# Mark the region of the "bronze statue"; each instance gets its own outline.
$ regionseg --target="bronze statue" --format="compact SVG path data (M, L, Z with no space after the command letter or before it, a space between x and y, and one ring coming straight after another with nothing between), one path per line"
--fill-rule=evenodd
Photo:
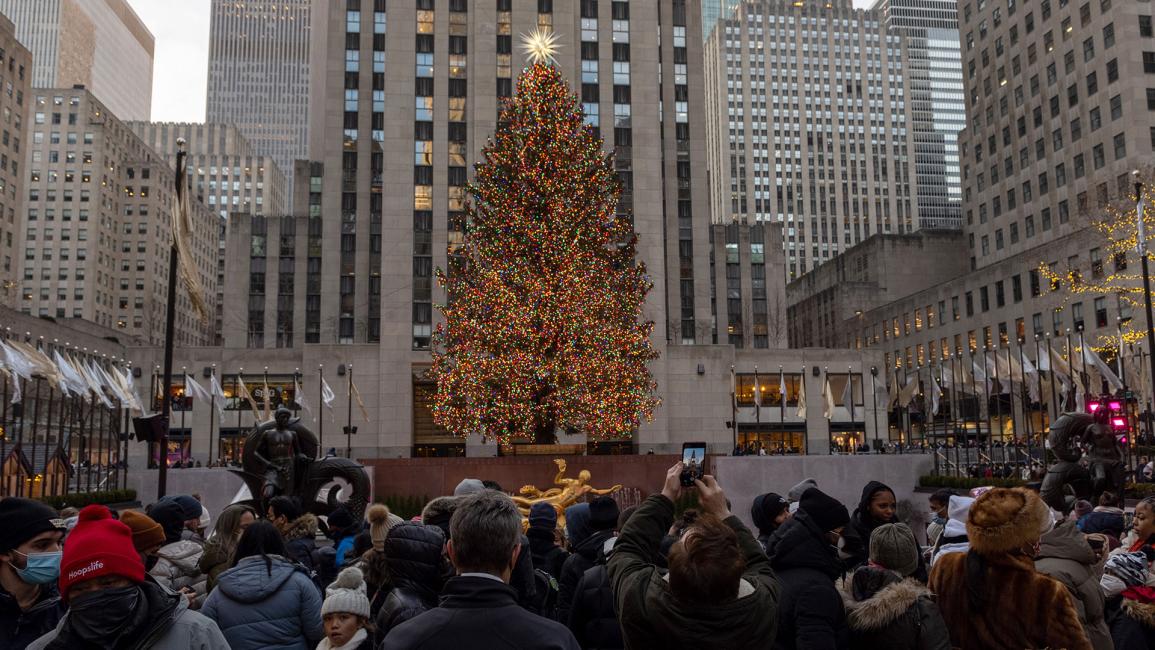
M599 495L611 494L623 488L620 484L604 489L597 489L587 483L591 480L591 473L587 470L581 470L576 479L566 478L567 464L564 459L555 459L554 463L558 466L558 472L554 479L555 487L542 491L532 485L521 486L518 496L512 497L522 515L523 519L527 521L531 507L538 503L548 503L553 506L558 515L558 528L565 528L565 509L576 503L588 494Z
M1087 449L1084 459L1089 463L1091 485L1092 503L1097 503L1098 496L1109 490L1122 497L1125 483L1124 470L1123 451L1110 424L1110 412L1104 408L1094 414L1095 423L1085 429L1082 441Z
M1095 503L1104 490L1111 490L1121 496L1124 487L1123 452L1115 435L1105 418L1110 415L1104 412L1102 416L1083 413L1064 413L1051 425L1047 440L1048 447L1058 460L1049 468L1040 490L1041 498L1052 508L1066 514L1073 509L1075 501L1082 499ZM1088 449L1084 455L1084 446Z
M370 484L364 468L351 459L328 457L318 460L319 444L314 433L285 407L279 407L273 419L259 424L246 436L242 457L242 471L234 470L245 482L259 511L263 513L272 497L283 495L298 497L307 511L320 515L326 515L340 505L344 505L356 520L362 516L370 500ZM342 493L342 502L338 502L338 493Z

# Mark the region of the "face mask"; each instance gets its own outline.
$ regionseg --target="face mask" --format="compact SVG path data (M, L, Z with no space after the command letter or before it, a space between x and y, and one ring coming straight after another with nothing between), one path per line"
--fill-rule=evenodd
M90 593L71 600L68 616L69 623L81 638L99 643L114 641L126 631L141 600L141 589L136 585L122 588L104 590Z
M13 551L22 555L26 558L26 566L22 570L10 564L17 574L20 580L28 584L40 585L52 583L59 578L62 551L40 553L24 554L17 551Z

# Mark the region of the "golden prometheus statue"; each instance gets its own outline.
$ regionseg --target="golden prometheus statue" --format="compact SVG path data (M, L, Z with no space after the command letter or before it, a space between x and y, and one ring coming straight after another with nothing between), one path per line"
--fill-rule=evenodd
M547 503L553 506L558 516L558 528L565 528L565 509L582 500L587 494L600 495L610 494L623 488L620 484L606 489L597 489L587 483L592 479L589 470L581 470L576 478L566 478L567 465L565 459L553 459L559 470L554 479L554 484L561 487L553 487L543 491L532 485L520 487L519 496L512 497L519 509L524 521L527 521L532 506L538 503Z

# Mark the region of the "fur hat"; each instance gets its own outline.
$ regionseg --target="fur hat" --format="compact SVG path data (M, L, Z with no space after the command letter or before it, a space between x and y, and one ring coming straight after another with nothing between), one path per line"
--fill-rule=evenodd
M350 567L341 571L334 582L326 589L326 597L321 609L322 617L331 613L350 613L368 619L370 618L370 603L366 593L366 588L362 572L358 567Z
M453 513L457 507L458 497L439 497L432 500L422 509L421 520L423 524L436 526L442 529L447 540L450 536L449 531L449 523Z
M1049 509L1037 494L1024 488L994 488L980 495L970 507L966 528L971 549L980 555L1003 554L1026 545L1038 542L1041 536L1053 526L1053 519Z

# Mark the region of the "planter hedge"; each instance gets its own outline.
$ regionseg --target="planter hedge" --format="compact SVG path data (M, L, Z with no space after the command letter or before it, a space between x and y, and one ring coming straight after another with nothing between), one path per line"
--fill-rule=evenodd
M1008 478L978 478L930 475L920 476L919 483L920 487L929 488L974 489L972 488L989 486L994 487L1018 487L1025 486L1027 482L1020 479Z
M55 509L60 510L66 507L82 508L92 504L110 504L136 502L137 494L134 489L121 489L117 490L98 491L83 493L73 493L56 496L46 496L38 499Z

